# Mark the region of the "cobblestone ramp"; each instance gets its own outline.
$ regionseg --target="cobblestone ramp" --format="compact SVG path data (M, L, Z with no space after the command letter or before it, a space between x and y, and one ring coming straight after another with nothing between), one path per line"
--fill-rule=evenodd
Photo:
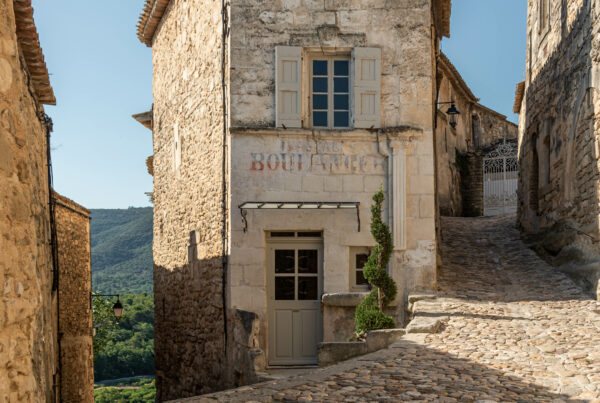
M422 401L441 402L468 401L539 401L600 402L600 304L577 288L568 278L541 260L521 242L512 217L497 218L443 218L442 223L442 249L443 265L439 274L438 298L433 301L423 301L421 312L448 317L440 333L427 335L410 334L387 349L333 366L291 378L263 383L186 400L191 402L212 401L337 401L360 402Z

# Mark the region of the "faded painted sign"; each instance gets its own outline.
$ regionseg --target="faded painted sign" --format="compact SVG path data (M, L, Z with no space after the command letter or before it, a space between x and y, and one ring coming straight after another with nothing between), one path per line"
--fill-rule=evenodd
M249 152L247 166L250 171L267 172L294 172L337 173L353 173L376 174L384 173L386 168L385 158L381 155L356 150L356 152L345 152L342 142L337 141L280 141L279 150Z

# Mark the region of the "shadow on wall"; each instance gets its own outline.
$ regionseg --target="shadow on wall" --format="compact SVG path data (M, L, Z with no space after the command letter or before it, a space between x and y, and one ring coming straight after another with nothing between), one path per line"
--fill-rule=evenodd
M572 20L568 0L561 0L561 36L560 41L528 87L526 95L526 118L523 138L520 145L519 172L519 223L526 234L537 234L541 239L541 246L550 245L546 252L553 256L559 256L563 251L577 249L586 260L600 259L600 253L598 249L599 203L598 185L600 180L595 126L600 120L598 105L600 101L599 83L600 41L592 30L600 23L592 11L592 0L584 0ZM598 280L594 274L589 279L594 289ZM538 53L540 49L532 49L529 54ZM551 242L542 238L552 236Z
M391 348L333 366L313 371L309 374L263 383L256 389L248 389L227 392L226 396L220 393L182 400L182 402L217 401L239 402L254 401L269 401L274 398L285 401L296 401L300 394L309 395L316 400L322 399L324 392L330 400L343 400L349 396L341 387L354 387L359 390L361 398L374 401L385 400L406 401L415 399L414 391L418 391L418 399L434 399L444 396L460 400L552 401L557 400L566 400L567 396L551 392L546 388L536 384L534 379L522 379L466 359L415 343L402 338Z
M170 269L154 265L155 313L155 358L157 401L162 401L198 395L257 382L253 359L260 355L257 338L258 324L254 313L238 310L230 310L227 315L227 327L223 307L223 261L220 256L208 259L196 259L195 245L192 241L190 248L189 263L182 267Z

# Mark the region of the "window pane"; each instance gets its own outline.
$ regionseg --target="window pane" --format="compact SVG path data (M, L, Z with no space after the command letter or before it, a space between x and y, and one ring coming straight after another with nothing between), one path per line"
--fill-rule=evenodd
M327 103L328 96L326 95L313 95L313 109L318 110L327 110L328 106L328 101Z
M325 93L328 91L327 78L325 78L313 77L313 92L318 93Z
M325 60L314 60L313 63L313 75L327 75L327 63L329 63Z
M338 77L334 78L334 92L337 93L344 93L348 92L349 85L348 84L349 80L348 77Z
M296 233L292 232L271 232L271 237L294 237Z
M275 277L275 300L295 300L294 292L295 293L294 287L295 287L295 277Z
M348 76L349 74L349 61L345 60L338 60L334 61L334 75L337 76Z
M337 110L349 110L349 95L345 94L343 95L334 95L334 109Z
M356 257L356 266L354 266L358 269L362 269L366 263L368 259L369 255L367 254L357 254Z
M368 283L364 276L363 271L357 271L356 274L356 285L367 285Z
M275 273L294 273L295 267L295 250L275 250Z
M318 278L312 276L310 277L298 277L298 300L318 300Z
M320 232L298 232L298 237L322 237L322 233Z
M347 112L334 112L334 127L349 127L349 113Z
M328 123L327 122L327 112L313 112L313 125L319 127L327 127Z
M318 250L298 250L298 273L318 273Z

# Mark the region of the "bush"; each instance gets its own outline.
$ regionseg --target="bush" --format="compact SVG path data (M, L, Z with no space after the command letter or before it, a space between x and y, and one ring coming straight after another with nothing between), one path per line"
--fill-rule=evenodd
M382 219L382 207L384 199L382 188L373 196L374 203L371 209L371 233L377 243L370 255L364 267L364 275L367 280L374 288L370 294L360 303L355 312L355 325L357 333L362 334L370 330L395 328L395 323L392 317L387 315L383 312L387 305L394 300L397 294L397 288L393 279L388 275L386 268L389 262L393 248L392 237L389 227Z

